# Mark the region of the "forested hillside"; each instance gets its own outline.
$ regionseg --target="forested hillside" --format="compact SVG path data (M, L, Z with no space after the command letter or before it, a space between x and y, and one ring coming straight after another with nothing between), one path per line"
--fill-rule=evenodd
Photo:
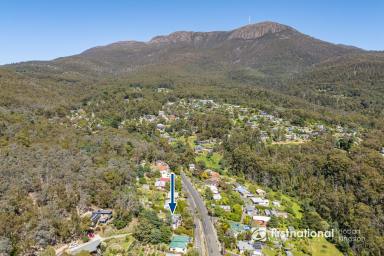
M259 139L260 133L244 127L238 130L231 126L232 121L226 113L203 114L174 124L175 129L182 130L190 136L195 131L191 127L198 127L197 135L202 139L218 138L224 141L216 150L224 155L221 165L234 174L296 197L301 203L308 228L322 229L325 222L330 228L360 230L360 240L347 242L333 241L342 252L357 255L384 255L384 153L380 153L384 146L384 57L382 52L368 52L354 48L334 45L307 36L287 26L266 24L228 32L180 33L153 39L150 43L124 42L89 50L79 55L47 62L31 62L0 67L0 255L34 255L43 248L65 242L81 235L89 224L79 213L82 209L92 206L115 209L117 219L126 225L131 219L139 216L140 209L134 181L141 170L137 167L141 161L164 160L175 166L187 167L193 159L190 148L181 146L176 154L159 136L154 125L136 122L141 116L157 114L165 103L193 99L210 99L223 104L227 103L264 110L301 128L317 122L326 126L347 127L348 133L340 135L330 131L301 144L290 145L266 143Z

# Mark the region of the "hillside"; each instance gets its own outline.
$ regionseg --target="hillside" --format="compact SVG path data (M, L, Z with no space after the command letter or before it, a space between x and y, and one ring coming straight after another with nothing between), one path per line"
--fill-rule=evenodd
M144 191L151 194L156 179L160 174L153 172L149 166L159 160L168 162L172 171L188 170L191 163L197 166L190 174L203 181L211 169L232 180L233 184L247 184L251 188L257 184L283 203L289 217L275 220L274 225L284 228L292 226L297 229L310 228L321 230L330 228L361 231L357 237L365 240L345 242L337 238L319 243L314 240L291 244L300 255L330 250L352 255L382 255L384 251L383 239L384 153L384 53L367 51L353 47L328 43L304 34L289 26L271 22L262 22L227 31L199 32L182 31L155 37L148 42L124 41L92 48L77 55L46 61L26 62L0 66L0 255L35 255L40 250L82 239L89 230L98 232L82 214L90 209L113 209L114 222L102 227L112 231L144 223L133 238L136 251L167 243L171 235L167 221L158 219L157 212L164 211L162 193L156 193L160 200L148 195L157 203L141 200ZM227 248L236 248L236 238L228 238L226 222L216 227ZM242 207L237 206L227 213L220 209L212 213L238 221L242 219ZM149 241L140 236L153 229L162 227L162 234L149 234L156 238ZM233 194L234 190L221 181L220 190ZM240 203L236 195L223 202ZM284 244L274 255L281 255L288 244ZM193 229L192 215L188 226L182 233ZM206 147L207 152L195 152L197 146Z
M164 36L157 36L148 42L124 41L89 49L78 55L62 58L49 62L33 62L14 65L16 69L32 68L65 72L69 71L94 74L124 74L143 69L149 66L158 65L182 66L185 70L204 72L205 69L217 71L229 70L240 67L247 67L267 75L280 75L298 72L309 66L330 58L363 51L355 48L328 43L303 34L288 26L272 22L265 22L248 25L231 31L197 32L180 31Z

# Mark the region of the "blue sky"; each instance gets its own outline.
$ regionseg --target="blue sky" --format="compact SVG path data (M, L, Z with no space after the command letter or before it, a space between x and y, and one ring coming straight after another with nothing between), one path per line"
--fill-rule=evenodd
M48 1L38 0L1 0L0 5L0 64L31 60L46 60L78 53L90 47L125 40L147 41L155 35L164 34L179 30L207 31L218 30L230 30L247 24L250 15L252 23L268 20L278 22L292 26L304 33L326 41L351 45L371 50L384 50L384 1L324 0L285 0L276 1L268 0L238 1L213 0L173 1L159 0L155 1L141 0L134 1L122 0L52 0Z

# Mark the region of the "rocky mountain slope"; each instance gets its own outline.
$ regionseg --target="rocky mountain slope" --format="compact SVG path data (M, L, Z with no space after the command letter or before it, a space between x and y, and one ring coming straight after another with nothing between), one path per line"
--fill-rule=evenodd
M162 36L156 36L148 42L124 41L89 49L80 54L47 62L31 62L15 65L19 69L29 69L33 66L38 69L67 72L69 71L96 74L123 74L142 69L149 66L164 65L183 67L187 70L198 70L203 71L207 69L218 71L242 68L250 68L256 70L264 75L282 75L300 72L307 67L321 62L329 58L364 52L360 49L341 45L337 45L322 41L303 34L291 27L273 22L263 22L246 26L230 31L198 32L181 31Z

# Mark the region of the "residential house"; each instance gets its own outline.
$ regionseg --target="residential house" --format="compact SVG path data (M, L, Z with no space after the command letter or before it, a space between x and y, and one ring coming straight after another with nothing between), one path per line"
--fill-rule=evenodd
M213 171L209 169L206 170L206 171L210 177L210 178L219 179L220 179L220 174L217 172Z
M278 211L277 213L276 211L276 216L282 218L288 218L288 214L289 213L285 212Z
M95 226L97 224L99 219L100 219L101 215L94 213L93 212L90 219L91 221L93 226Z
M293 254L290 250L286 249L285 252L286 256L293 256Z
M254 222L258 225L262 226L266 226L269 221L270 221L270 217L266 216L262 216L256 215L252 217Z
M222 198L222 196L218 193L214 194L213 195L213 199L217 201L217 200L221 200Z
M261 242L256 242L253 244L254 250L252 255L255 256L261 256L264 254L262 253L263 243Z
M145 115L140 119L143 120L144 120L148 122L154 122L156 120L156 116L154 115Z
M160 124L160 123L156 125L156 128L161 131L164 131L165 129L165 125L164 124Z
M199 145L195 146L195 147L194 151L195 149L195 153L199 153L203 152L204 148L203 146Z
M249 253L249 255L261 255L259 254L255 254L255 250L254 243L253 241L238 241L237 243L237 247L241 255L242 254Z
M166 182L170 182L170 178L168 177L162 177L158 180L161 181Z
M158 115L159 116L163 118L165 117L165 111L163 111L159 110Z
M223 209L224 211L229 212L231 209L232 208L228 205L220 205L219 207Z
M247 197L248 197L248 196L250 193L247 189L242 186L237 186L235 190L241 194L242 196Z
M94 211L91 216L91 221L93 225L96 225L97 223L104 224L108 222L112 217L112 210L107 210L99 209L101 210Z
M230 224L229 230L230 234L234 236L235 237L239 236L237 235L245 231L250 230L250 227L246 225L244 225L238 222L230 221L229 222L229 226Z
M168 118L169 121L174 121L180 119L174 115L169 115Z
M158 190L159 189L163 190L165 188L166 184L166 183L167 182L158 180L155 182L155 186Z
M180 235L176 235L172 237L170 245L169 244L170 250L171 252L182 253L184 253L183 254L187 252L187 247L189 242L190 244L191 240L189 236Z
M277 200L273 201L272 202L273 206L280 207L281 206L281 202L279 201L275 201Z
M252 197L250 198L251 200L254 204L266 207L270 206L269 205L269 201L268 199L264 199L259 197Z
M209 178L206 182L208 184L215 185L216 187L219 183L220 179L220 174L211 170L207 169L209 170L206 170L206 171L210 177Z
M252 205L248 205L245 207L245 211L247 215L252 216L256 213L256 210L254 206Z
M264 197L266 194L266 192L264 190L260 189L256 189L256 193L260 196Z
M292 141L297 139L297 138L296 134L292 133L293 134L287 134L285 135L285 139L288 140Z
M159 160L157 161L156 161L155 165L155 169L157 169L160 173L162 178L170 178L170 168L168 164L163 161Z
M208 188L213 192L211 193L215 194L219 193L217 186L213 185L208 185Z
M325 126L321 124L319 125L317 125L317 129L320 131L324 131L325 130Z
M155 163L155 168L156 168L160 171L164 170L169 171L170 171L170 169L169 165L165 162L161 160L157 160Z
M168 90L170 89L166 88L159 87L158 89L157 87L157 92L160 93L166 93L170 91Z
M173 214L172 217L171 222L172 220L172 229L176 229L181 226L182 220L181 215L179 214Z

